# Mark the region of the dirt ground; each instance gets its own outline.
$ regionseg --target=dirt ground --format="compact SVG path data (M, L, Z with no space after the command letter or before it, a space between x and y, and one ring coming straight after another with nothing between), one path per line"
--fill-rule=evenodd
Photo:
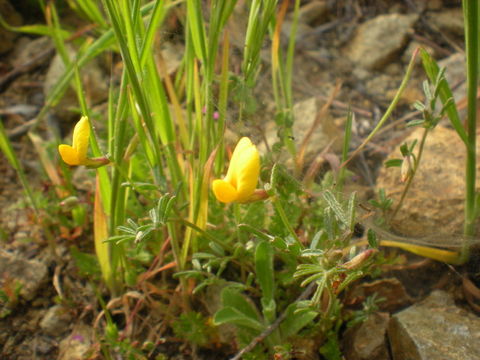
M461 2L452 0L421 1L365 0L315 1L302 1L302 14L295 56L294 95L296 104L314 97L322 107L337 85L341 84L321 130L327 138L341 137L346 110L351 107L356 117L352 146L358 145L378 121L392 99L404 75L405 69L416 46L425 46L439 61L461 52L464 46L460 22ZM16 173L2 154L0 158L0 264L0 269L39 266L30 295L21 295L2 310L7 312L0 319L0 358L5 359L74 359L70 351L72 334L85 340L75 342L79 352L95 358L100 345L87 340L97 329L95 324L100 308L93 289L78 270L68 249L73 245L84 251L92 251L92 245L82 233L68 232L55 239L59 257L52 256L45 236L34 221L34 214L24 206L24 194ZM11 43L0 51L0 116L34 191L45 195L52 191L52 185L43 174L27 132L30 124L45 103L45 83L54 54L53 47L31 44L39 38L2 31L1 35ZM473 312L477 310L475 289L476 257L467 266L455 269L447 265L403 254L404 263L388 270L375 285L359 285L345 297L345 302L353 304L375 290L387 299L379 310L392 313L421 300L434 289L442 289L452 293L461 306ZM417 66L407 89L384 132L376 138L351 165L351 170L356 174L357 184L367 198L374 192L377 176L383 160L406 136L405 121L414 115L413 100L423 98L421 84L425 77L420 66ZM359 41L362 24L377 19L371 26L378 26L383 17L394 14L408 15L405 34L392 49L375 63L362 60L365 55L383 51L387 45ZM261 115L252 115L251 123L258 124L258 138L268 138L271 125L264 114L274 114L269 74L261 74L256 90ZM71 128L74 120L67 101L62 103L39 124L36 132L46 138L55 136L55 132L63 134ZM25 24L43 21L40 13L35 14L11 1L16 11L14 16L5 1L0 1L2 15L12 24ZM239 14L228 24L235 50L231 61L233 70L241 63L243 16ZM167 332L160 336L164 342L156 350L177 353L172 359L192 359L190 350ZM226 358L223 347L215 350L202 350L197 353L200 358ZM4 271L2 281L3 293L15 293L10 271ZM51 326L45 318L58 303L63 307L61 313L54 316L56 323ZM98 64L95 71L101 71L105 79L119 74L108 74L104 64ZM271 60L267 49L261 58L266 64ZM241 125L232 123L232 131L242 131ZM289 22L285 22L284 37L286 42ZM103 89L92 83L92 92ZM89 191L85 189L85 202L89 201ZM67 18L75 16L65 9ZM318 148L328 146L320 141ZM27 47L32 54L22 53ZM153 326L151 332L161 330ZM339 151L334 146L330 152ZM474 282L464 282L467 277ZM370 49L358 49L369 45ZM85 348L94 349L85 353Z

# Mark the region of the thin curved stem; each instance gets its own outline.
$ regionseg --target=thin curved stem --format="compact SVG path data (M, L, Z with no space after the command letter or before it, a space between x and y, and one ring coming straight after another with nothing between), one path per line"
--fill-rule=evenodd
M423 153L424 147L426 141L427 135L430 129L429 128L425 128L420 142L419 149L417 156L415 160L411 175L408 178L405 186L402 193L399 201L397 205L390 218L390 221L392 221L402 206L405 198L410 188L418 168L420 163L421 158Z

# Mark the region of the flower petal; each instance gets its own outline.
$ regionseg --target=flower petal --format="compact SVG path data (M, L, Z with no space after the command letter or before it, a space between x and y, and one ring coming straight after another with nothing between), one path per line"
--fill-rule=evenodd
M241 158L241 154L247 149L252 147L256 148L248 137L242 137L237 144L232 155L227 173L225 177L225 181L229 182L235 187L237 187L237 175L240 170L242 166Z
M90 127L88 117L83 116L77 123L74 129L73 134L73 140L72 147L76 150L79 162L83 162L87 157L88 143L89 145Z
M236 200L237 198L237 190L228 182L224 180L218 179L217 179L213 181L212 186L212 190L218 201L226 203L232 202Z
M230 202L234 201L241 202L246 202L250 200L254 193L257 185L260 171L260 157L257 148L247 137L243 137L239 141L232 155L227 173L223 180L214 180L212 187L214 193L218 200L222 202Z
M68 164L73 166L76 165L80 165L80 163L77 151L72 147L68 145L62 144L58 146L58 150L64 162Z
M237 159L236 171L237 171L236 177L237 179L236 189L238 194L237 199L238 202L242 202L246 201L251 197L255 190L257 185L260 171L260 159L259 154L255 146L253 145L248 148L244 149Z

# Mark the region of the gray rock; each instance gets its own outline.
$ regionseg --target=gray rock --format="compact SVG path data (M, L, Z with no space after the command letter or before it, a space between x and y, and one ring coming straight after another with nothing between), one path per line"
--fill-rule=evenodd
M411 40L403 52L401 59L404 64L408 65L411 60L412 56L417 49L417 48L421 48L425 49L428 53L434 57L438 56L436 49L423 43L419 42L415 40ZM422 71L422 82L425 77L420 56L417 56L415 60L416 67ZM403 70L405 73L406 68L403 66Z
M414 14L408 15L392 14L381 15L360 25L357 30L356 34L346 49L346 55L354 64L354 66L369 70L380 69L394 59L407 43L410 29L418 19L418 15Z
M70 314L67 309L63 306L59 305L55 305L48 309L41 321L40 326L43 331L49 335L54 336L58 336L67 331L72 318Z
M92 328L86 325L81 324L75 327L71 334L60 342L58 360L82 360L86 358L86 356L92 345L92 340L94 337L94 332Z
M310 50L316 47L316 43L313 41L307 41L304 39L309 39L314 32L314 28L300 21L297 26L296 33L296 40L302 43L302 46ZM292 19L285 19L281 29L283 40L287 39L291 37L292 27Z
M48 36L45 36L33 39L27 37L22 37L17 40L17 45L14 50L9 60L12 66L17 66L26 63L36 56L50 47L53 47L53 41Z
M317 49L316 42L311 40L311 36L314 35L315 28L327 21L328 13L328 5L326 1L322 0L315 0L300 7L296 36L297 41L301 42L304 48L312 49ZM283 24L282 29L283 40L290 38L291 34L292 21L292 16L287 16Z
M17 26L21 25L23 21L21 15L17 13L13 7L8 0L0 0L0 12L5 21L11 26ZM14 46L14 42L18 34L10 31L0 26L0 54L6 53L11 50Z
M170 74L174 73L178 68L182 61L185 50L185 46L179 43L162 42L160 49L155 49L155 51L160 51L162 57L165 63L166 67L167 73Z
M301 23L314 26L320 23L324 23L327 19L328 15L328 6L327 1L323 0L314 0L300 7L299 12L299 17L298 21Z
M295 138L297 149L301 144L305 136L310 129L315 121L320 110L321 106L315 97L313 97L295 104L293 108L294 115L293 134ZM327 119L321 119L323 120L313 133L309 144L314 144L316 150L319 152L328 144L331 139L323 129ZM311 149L310 145L307 149Z
M385 74L380 74L372 78L365 83L365 88L371 96L378 100L383 101L391 101L394 97L399 86L401 82L401 78L397 76L393 76Z
M20 296L27 300L32 300L41 286L45 284L48 279L48 271L46 265L36 260L28 260L21 257L3 251L0 255L0 285L3 284L4 279L9 279L14 284L21 284Z
M449 84L452 90L455 101L457 102L466 97L466 59L465 54L455 53L448 57L439 61L438 64L440 68L446 67L445 77Z
M405 67L402 67L398 64L391 64L386 66L383 72L368 73L369 78L361 82L365 84L364 89L376 102L390 103L395 97L404 75ZM400 98L399 105L411 105L417 100L422 101L424 97L420 81L414 78L409 81ZM357 78L361 71L354 71Z
M342 119L334 119L328 111L319 120L319 124L315 128L305 148L304 157L304 164L307 165L318 155L332 142L333 150L340 150L343 137ZM293 128L292 129L297 151L299 152L305 137L318 117L325 102L314 97L312 97L295 104L293 108L294 118ZM271 121L266 124L265 129L265 137L270 147L278 141L278 127L275 122ZM292 159L286 153L282 155L282 160L285 161L287 166L292 167ZM263 154L268 153L263 141L258 146L259 151Z
M72 183L76 189L85 191L89 192L95 190L95 172L85 167L81 166L76 168L73 172Z
M345 337L347 345L345 355L347 360L390 360L386 338L386 333L390 317L388 313L373 313L361 324L357 327L347 330L345 334Z
M448 9L444 9L440 11L436 12L430 12L426 15L429 22L440 30L455 35L460 36L464 36L464 31L463 12L461 8L452 8Z
M86 97L91 100L91 104L97 104L106 100L108 96L108 82L96 59L94 59L80 70L80 74L82 79ZM66 68L60 56L56 54L51 62L44 81L44 94L46 98L64 75ZM73 89L69 88L56 106L55 111L56 115L61 119L72 120L78 117L77 113L71 111L71 108L77 107L78 102L77 97ZM71 47L67 46L68 54L71 60L75 59L76 51Z
M426 8L430 10L440 10L444 5L442 0L430 0L425 2L424 6L422 6L422 8ZM422 3L423 2L419 2L420 6ZM424 9L420 9L418 10L422 10Z
M480 359L480 349L478 345L480 338L480 319L475 315L457 307L448 293L438 290L433 292L428 298L393 316L388 326L388 335L394 360L473 360Z
M39 107L34 105L28 104L15 104L17 105L10 106L1 110L0 111L0 115L19 115L26 118L32 118L39 111Z
M35 340L35 347L34 351L38 354L42 355L46 355L52 351L56 348L56 343L47 337L36 337ZM29 338L25 340L26 346L30 345L31 347L33 341Z

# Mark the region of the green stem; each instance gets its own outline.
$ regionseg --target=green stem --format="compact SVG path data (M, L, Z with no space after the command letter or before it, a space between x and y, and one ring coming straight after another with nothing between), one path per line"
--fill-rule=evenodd
M425 128L420 142L418 154L413 167L411 175L408 177L407 182L404 188L399 201L391 217L390 216L390 221L392 221L402 206L404 200L409 190L414 178L420 163L421 158L423 153L424 147L426 141L427 135L430 129L429 128Z
M403 93L411 76L415 63L416 57L418 53L419 49L417 48L414 52L412 56L405 75L400 85L394 98L381 119L369 135L351 155L349 159L343 162L341 166L343 167L357 155L377 133L383 125L388 119L395 108Z
M282 222L287 229L290 234L303 249L303 246L294 229L289 221L287 216L281 204L279 199L275 196L273 197L272 198L272 202L282 221Z
M467 97L468 101L467 122L467 128L468 142L466 148L467 152L466 169L466 187L464 235L468 237L473 236L475 232L475 202L476 170L476 102L477 88L478 66L478 4L477 0L463 0L465 24L466 52L467 58ZM462 249L461 257L463 261L467 261L469 257L469 244L466 240Z

